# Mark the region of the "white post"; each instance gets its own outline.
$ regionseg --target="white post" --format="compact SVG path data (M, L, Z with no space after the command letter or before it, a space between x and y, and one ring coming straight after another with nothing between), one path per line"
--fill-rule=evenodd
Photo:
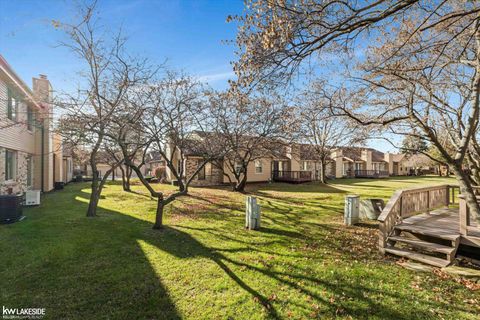
M345 198L344 220L345 225L353 225L359 222L359 198L361 198L357 195L347 195Z
M257 202L256 198L251 196L247 196L246 201L246 222L245 226L247 229L254 230L258 230L260 227L260 218L261 212L260 207L257 203Z

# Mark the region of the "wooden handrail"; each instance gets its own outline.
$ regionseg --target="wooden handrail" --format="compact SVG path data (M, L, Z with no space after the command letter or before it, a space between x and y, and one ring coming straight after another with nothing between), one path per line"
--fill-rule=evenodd
M382 253L385 253L385 248L387 244L387 239L391 234L396 224L401 223L402 219L413 215L419 212L424 212L454 203L454 193L450 194L450 189L459 187L451 185L441 185L437 186L433 186L409 189L401 190L396 191L390 199L378 218L380 223L379 230L379 248Z
M465 235L463 236L468 236L468 232L471 226L472 226L471 222L470 211L467 205L464 195L459 195L459 222L460 234ZM477 196L477 201L480 205L480 196ZM477 187L473 188L476 189Z

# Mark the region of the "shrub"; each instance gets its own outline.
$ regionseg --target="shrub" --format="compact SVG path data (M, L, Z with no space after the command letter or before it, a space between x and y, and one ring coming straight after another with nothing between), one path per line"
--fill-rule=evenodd
M159 166L161 167L156 167L153 172L154 172L155 177L160 180L164 178L166 178L166 170L165 166Z

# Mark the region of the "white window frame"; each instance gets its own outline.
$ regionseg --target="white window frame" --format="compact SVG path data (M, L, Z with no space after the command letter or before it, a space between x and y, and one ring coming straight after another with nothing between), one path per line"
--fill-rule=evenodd
M17 167L18 161L18 155L16 151L7 149L5 151L5 181L13 181L16 179L18 171L18 165ZM7 167L8 157L8 153L11 153L12 155L11 160L12 158L11 169L11 177L8 177L7 179Z
M9 88L7 88L7 117L10 121L17 122L18 120L18 100L13 90ZM11 113L11 118L10 116Z
M309 171L308 166L308 161L302 161L301 168L302 171Z
M255 174L262 174L263 172L263 162L260 160L255 160ZM259 169L261 170L258 170Z
M362 167L362 163L358 162L356 162L355 165L355 169L356 171L363 170Z

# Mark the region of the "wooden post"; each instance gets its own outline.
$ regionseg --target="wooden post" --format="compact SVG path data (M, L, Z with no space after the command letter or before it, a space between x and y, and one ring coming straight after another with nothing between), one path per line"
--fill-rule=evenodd
M430 190L427 190L427 211L429 212L431 207L430 204Z
M465 199L463 195L459 195L459 220L460 234L464 236L467 236L468 231L469 219L469 212L467 204Z
M387 243L387 239L388 235L386 231L386 227L385 222L381 222L379 226L379 249L380 253L384 255L385 254L385 250Z
M450 204L450 186L447 185L446 188L446 206L447 208Z

